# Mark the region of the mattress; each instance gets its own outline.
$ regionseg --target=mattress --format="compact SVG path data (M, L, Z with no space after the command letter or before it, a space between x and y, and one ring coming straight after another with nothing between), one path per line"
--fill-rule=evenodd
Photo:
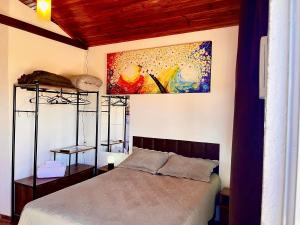
M86 181L41 198L27 204L22 213L20 220L19 225L207 225L208 221L213 217L215 202L215 197L220 188L220 180L218 176L213 174L210 183L166 176L153 175L145 172L123 168L117 168L109 172Z

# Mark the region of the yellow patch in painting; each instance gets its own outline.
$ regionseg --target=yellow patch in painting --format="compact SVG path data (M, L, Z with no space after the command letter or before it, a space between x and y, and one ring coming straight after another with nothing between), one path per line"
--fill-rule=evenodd
M132 64L128 66L122 71L121 76L123 80L129 83L136 83L134 82L138 81L139 77L140 77L141 67L137 65Z
M176 75L178 70L179 70L179 66L177 64L176 66L169 68L165 70L164 70L159 74L158 79L162 85L166 88L168 85L171 79Z

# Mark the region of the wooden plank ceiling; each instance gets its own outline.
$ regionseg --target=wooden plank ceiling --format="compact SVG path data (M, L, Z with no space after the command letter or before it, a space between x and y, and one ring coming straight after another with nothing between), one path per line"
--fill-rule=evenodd
M229 26L238 24L239 20L240 4L240 0L52 0L52 20L74 39L78 39L84 42L89 46L93 46L154 37L169 35ZM35 10L36 7L36 0L19 0Z

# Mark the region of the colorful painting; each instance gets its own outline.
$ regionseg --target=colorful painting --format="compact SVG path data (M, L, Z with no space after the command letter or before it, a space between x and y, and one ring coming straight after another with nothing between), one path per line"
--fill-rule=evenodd
M212 46L212 41L201 42L177 45L163 47L113 53L107 55L107 94L145 94L168 93L205 93L210 92L211 74Z

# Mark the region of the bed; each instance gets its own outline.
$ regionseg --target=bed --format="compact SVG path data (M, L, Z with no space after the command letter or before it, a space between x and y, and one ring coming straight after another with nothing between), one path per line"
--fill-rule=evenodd
M19 225L136 225L207 225L209 220L213 219L215 208L215 200L220 188L220 180L217 173L213 174L210 183L175 177L155 175L146 172L124 168L117 168L104 174L36 200L26 205L20 219ZM219 160L219 145L215 144L163 139L139 137L133 137L133 146L161 151L174 152L189 157L195 157L215 160Z

